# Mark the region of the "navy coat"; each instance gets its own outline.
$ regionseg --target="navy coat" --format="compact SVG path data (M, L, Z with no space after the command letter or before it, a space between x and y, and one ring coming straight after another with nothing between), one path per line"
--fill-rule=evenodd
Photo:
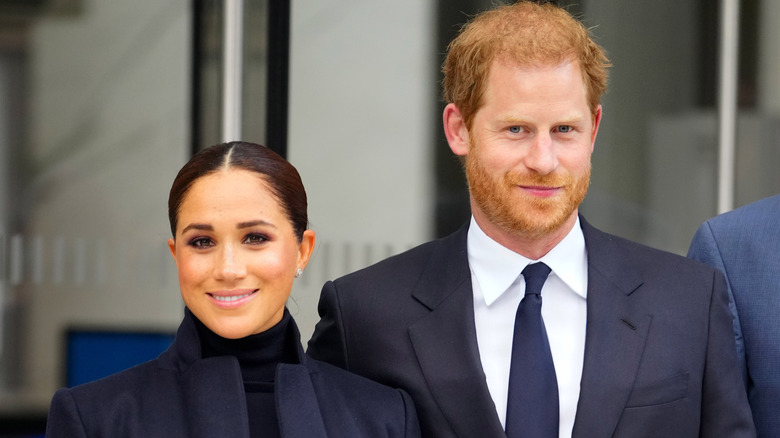
M659 251L601 232L581 218L588 260L587 326L581 389L572 436L576 438L626 437L703 438L755 437L755 432L744 388L740 382L724 277L713 268L679 256ZM421 246L324 285L319 308L321 319L309 344L308 354L381 382L407 390L414 400L424 437L505 438L482 368L476 338L471 280L466 247L467 225L451 236Z
M249 438L249 429L245 393L238 361L235 357L225 356L202 359L195 324L188 310L172 346L156 359L108 377L69 389L63 388L56 392L51 403L46 434L47 438L107 437L115 438L124 437L214 437ZM296 328L300 364L278 364L275 391L281 435L285 438L350 437L419 437L419 428L415 411L409 396L402 391L387 387L310 358L303 354Z
M759 437L780 437L780 316L780 231L780 195L776 195L713 218L703 223L695 235L688 256L703 261L719 269L725 274L731 299L731 307L737 339L737 348L750 403Z

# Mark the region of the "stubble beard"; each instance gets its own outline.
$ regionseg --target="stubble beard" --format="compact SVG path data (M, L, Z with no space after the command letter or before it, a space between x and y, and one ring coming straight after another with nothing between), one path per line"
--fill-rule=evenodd
M482 164L476 148L472 148L472 153L466 156L465 170L472 199L486 216L491 223L511 234L521 236L528 239L537 239L548 235L561 228L577 209L585 197L590 183L590 163L584 175L558 174L541 175L534 173L525 173L509 172L503 175L491 175ZM563 187L563 193L549 198L532 197L522 192L519 185L530 186Z

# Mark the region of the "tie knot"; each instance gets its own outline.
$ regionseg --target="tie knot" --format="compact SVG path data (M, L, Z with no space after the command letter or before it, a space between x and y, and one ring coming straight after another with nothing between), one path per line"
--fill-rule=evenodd
M522 274L524 276L526 283L525 295L533 294L540 295L543 286L551 270L546 264L540 262L538 263L530 264L523 269Z

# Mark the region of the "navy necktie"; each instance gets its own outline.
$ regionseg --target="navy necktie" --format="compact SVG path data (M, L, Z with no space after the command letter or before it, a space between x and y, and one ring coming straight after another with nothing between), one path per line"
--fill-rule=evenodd
M541 314L541 289L551 270L545 263L529 264L522 272L526 283L525 295L518 307L515 322L508 392L508 399L505 430L508 438L558 438L559 409L557 379L547 336Z

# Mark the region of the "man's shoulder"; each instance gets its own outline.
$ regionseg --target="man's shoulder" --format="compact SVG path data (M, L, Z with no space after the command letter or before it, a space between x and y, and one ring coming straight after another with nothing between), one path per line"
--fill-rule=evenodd
M367 281L376 282L387 279L397 283L417 278L424 271L434 265L446 263L455 257L461 257L466 261L466 238L467 226L465 226L454 233L444 237L423 243L410 249L384 259L369 266L343 276L334 281L338 284L342 284Z
M696 273L712 277L713 268L705 264L668 251L663 250L599 230L592 226L587 225L585 230L586 244L588 251L588 258L591 263L596 259L607 259L622 265L631 265L643 272L658 270L671 271L683 274Z
M399 436L408 428L417 428L417 421L412 400L405 391L382 384L332 365L309 357L306 365L309 371L314 390L320 403L320 409L323 416L337 429L340 422L352 423L355 417L365 418L358 426L361 432L354 436Z
M736 229L750 232L750 228L754 225L758 225L765 223L778 224L777 217L780 216L780 195L777 195L759 200L722 214L712 218L707 221L712 227L737 227Z
M400 394L398 390L375 381L320 360L307 357L307 367L317 385L331 392L336 392L350 396L359 400L375 400L395 402L401 402Z

